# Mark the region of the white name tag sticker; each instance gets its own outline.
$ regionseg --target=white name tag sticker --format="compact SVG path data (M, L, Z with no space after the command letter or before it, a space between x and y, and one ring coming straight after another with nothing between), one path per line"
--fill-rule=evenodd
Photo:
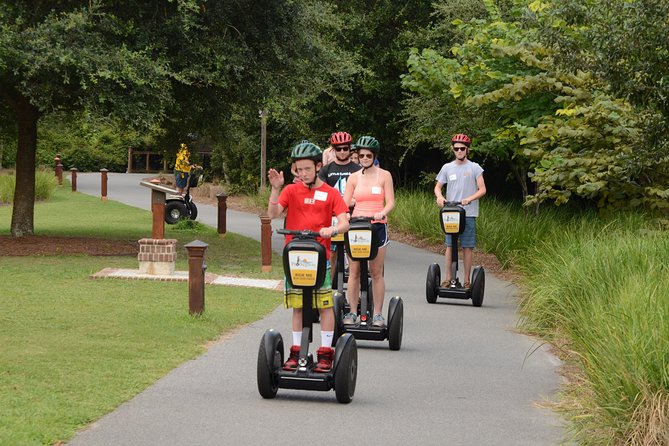
M371 189L371 193L375 195L378 195L382 193L381 187L375 186L374 185Z
M327 192L319 191L315 191L314 196L314 200L322 201L326 201L328 196Z
M449 180L451 181L455 181L457 179L457 175L455 174L453 174L449 176Z

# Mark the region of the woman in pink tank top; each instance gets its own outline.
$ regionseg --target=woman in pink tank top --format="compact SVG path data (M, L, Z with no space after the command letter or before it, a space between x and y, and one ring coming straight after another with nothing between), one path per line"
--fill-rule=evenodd
M394 207L395 202L393 181L390 173L374 164L380 148L379 141L370 136L364 136L359 138L355 145L358 152L359 160L362 169L350 175L345 191L344 200L348 206L355 205L351 217L361 216L373 218L372 222L379 236L380 245L376 259L369 261L369 269L372 280L372 286L374 305L373 325L379 327L385 326L385 321L382 314L385 290L384 271L384 264L386 248L389 242L387 227L387 216ZM355 325L358 321L357 308L360 295L360 263L355 261L350 261L347 298L350 304L351 312L345 315L343 321L345 325Z

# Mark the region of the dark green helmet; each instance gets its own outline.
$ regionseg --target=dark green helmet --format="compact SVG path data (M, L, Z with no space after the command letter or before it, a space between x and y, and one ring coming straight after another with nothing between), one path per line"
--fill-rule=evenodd
M317 162L320 162L322 158L322 150L316 145L312 143L307 140L304 140L292 148L291 157L294 161L301 159L311 159Z
M358 150L363 149L367 149L371 151L377 156L380 150L380 145L379 141L375 138L371 136L362 136L356 141L355 145L355 149Z

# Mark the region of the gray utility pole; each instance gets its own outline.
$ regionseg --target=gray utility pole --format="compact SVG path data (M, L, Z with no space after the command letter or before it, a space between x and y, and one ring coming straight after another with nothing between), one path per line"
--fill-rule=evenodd
M268 114L267 110L260 110L259 115L261 119L261 152L260 175L260 190L261 194L265 190L267 170L266 165L267 158L266 151L267 150L266 143L266 136L267 114Z

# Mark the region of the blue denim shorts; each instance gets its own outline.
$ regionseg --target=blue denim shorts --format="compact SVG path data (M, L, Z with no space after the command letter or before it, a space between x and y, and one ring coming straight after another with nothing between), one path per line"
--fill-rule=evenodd
M476 217L466 217L465 222L465 228L462 234L459 235L458 241L461 248L474 248L476 245ZM447 234L445 238L445 243L447 247L452 247L452 243L451 236Z
M179 188L186 188L187 184L188 174L187 172L175 171L174 170L176 186Z

